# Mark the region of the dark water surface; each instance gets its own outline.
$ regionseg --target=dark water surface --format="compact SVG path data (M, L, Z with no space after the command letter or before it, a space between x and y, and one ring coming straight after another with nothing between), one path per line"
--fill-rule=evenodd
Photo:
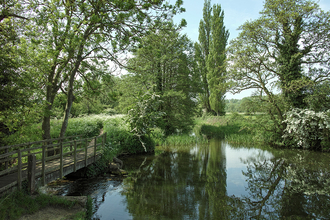
M230 146L227 142L212 140L208 145L183 147L174 147L161 151L157 151L155 155L127 157L123 158L125 170L131 173L126 179L114 179L114 177L103 177L77 181L62 194L69 195L89 195L93 198L95 211L93 219L202 219L321 219L330 219L330 154L325 153L294 150L262 149Z

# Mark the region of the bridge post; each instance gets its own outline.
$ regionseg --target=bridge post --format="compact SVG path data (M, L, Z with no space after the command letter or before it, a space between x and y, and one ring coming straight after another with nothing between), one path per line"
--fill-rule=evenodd
M45 168L46 152L46 146L45 143L42 147L42 185L43 187L46 183L45 176Z
M97 137L95 137L94 140L94 162L96 162L96 147L97 141Z
M35 154L32 154L28 156L28 190L31 195L35 192L35 176L36 162L36 158Z
M77 158L76 159L77 153L76 155L77 145L76 140L74 140L74 172L78 171L77 170L76 164Z
M21 190L22 188L22 160L20 148L18 151L17 149L18 157L18 170L17 175L18 173L17 180L18 190Z
M5 169L8 169L8 160L6 160L5 165ZM8 153L8 148L6 148L5 151L5 153ZM4 159L8 159L8 157L7 157Z
M61 139L60 141L60 178L64 177L63 176L63 144Z
M88 138L86 138L85 152L85 167L87 167L87 159L88 145Z

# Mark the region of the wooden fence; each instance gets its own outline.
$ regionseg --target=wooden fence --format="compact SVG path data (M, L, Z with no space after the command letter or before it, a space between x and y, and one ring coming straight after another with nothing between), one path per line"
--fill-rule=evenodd
M0 147L0 162L2 169L0 172L0 180L2 180L0 186L0 191L16 185L18 189L22 189L22 181L26 179L27 175L23 178L22 174L25 170L32 179L37 176L41 176L41 184L46 185L46 179L45 177L46 173L52 172L55 170L60 170L60 178L63 178L63 167L69 163L64 164L64 157L72 165L74 166L73 172L77 171L77 162L83 160L85 161L85 166L89 165L86 160L90 157L94 157L94 161L95 163L96 154L103 150L106 139L106 133L102 134L102 135L91 138L83 138L80 136L72 136L68 137L51 139L27 143L15 145ZM3 186L4 182L9 179L9 175L14 176L12 175L17 172L17 180L12 182L8 187ZM49 165L46 171L46 165ZM38 172L34 172L37 170L41 170ZM31 159L28 159L29 155ZM48 164L52 163L52 165Z

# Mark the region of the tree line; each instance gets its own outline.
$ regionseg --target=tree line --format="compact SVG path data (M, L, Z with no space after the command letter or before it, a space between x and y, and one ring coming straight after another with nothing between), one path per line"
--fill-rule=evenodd
M173 6L162 0L117 0L107 1L97 0L79 1L61 0L49 1L45 0L29 1L5 0L2 4L0 15L1 67L1 110L0 119L1 135L5 136L27 124L42 121L43 139L50 138L50 120L53 116L62 118L62 128L60 136L64 136L69 117L93 113L131 113L132 130L139 131L141 135L149 125L160 127L166 135L189 132L194 124L193 117L205 114L221 116L230 111L263 112L258 121L262 133L269 137L268 142L277 143L282 142L287 126L287 115L293 109L309 109L316 112L324 112L330 107L329 76L330 13L322 10L316 2L304 0L266 0L258 19L246 22L239 28L242 33L235 39L228 43L229 33L224 24L225 13L219 4L212 5L210 0L204 1L203 16L200 22L198 42L192 42L187 36L179 33L186 23L174 24L172 19L175 14L183 12L182 0L177 0ZM226 92L236 93L247 89L255 89L254 95L241 101L241 108L235 107L234 100L225 100ZM114 64L129 73L116 77ZM291 144L292 138L285 144Z

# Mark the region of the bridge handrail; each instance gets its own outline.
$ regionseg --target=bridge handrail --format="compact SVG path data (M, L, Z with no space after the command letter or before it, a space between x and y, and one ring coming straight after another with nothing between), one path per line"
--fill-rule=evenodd
M72 136L68 137L50 139L39 141L1 147L0 150L6 150L4 154L0 154L0 164L5 162L5 169L0 172L0 177L17 171L17 181L18 189L21 189L22 179L22 171L28 168L28 162L23 163L22 158L27 157L30 155L37 155L42 158L35 161L38 164L42 163L42 169L41 174L42 180L42 184L45 185L45 175L48 170L44 169L47 162L52 161L56 159L60 159L60 176L63 177L63 168L65 164L63 162L63 157L66 156L71 155L75 158L70 163L74 162L74 170L76 170L77 156L78 152L84 151L84 158L79 158L85 160L85 165L87 165L88 153L87 153L89 148L94 148L92 152L95 160L97 152L98 152L97 147L101 145L103 150L106 139L106 131L105 133L91 138L82 138L75 140L71 140L74 138L81 137L81 135ZM54 156L47 156L48 151L59 151L59 154L55 154ZM17 161L12 167L8 167L8 162L17 159ZM28 148L22 148L22 147L35 145L36 144L43 144L36 147ZM102 137L102 143L97 143L98 139ZM93 146L88 142L94 140ZM8 152L8 149L12 149L15 151ZM53 141L60 141L57 143L53 144ZM62 141L66 139L71 139L65 142ZM78 145L81 145L80 149L77 149ZM30 152L36 150L40 150L36 152ZM44 144L41 143L51 143L49 144ZM63 152L65 148L66 152ZM51 149L47 149L51 147ZM58 146L55 148L53 147Z
M4 146L0 147L0 151L3 150L11 148L17 148L19 147L31 145L38 144L46 142L51 142L59 140L68 139L70 139L78 137L82 137L82 135L73 135L75 136L70 136L59 138L46 139L44 140L32 142L28 142L20 144Z

